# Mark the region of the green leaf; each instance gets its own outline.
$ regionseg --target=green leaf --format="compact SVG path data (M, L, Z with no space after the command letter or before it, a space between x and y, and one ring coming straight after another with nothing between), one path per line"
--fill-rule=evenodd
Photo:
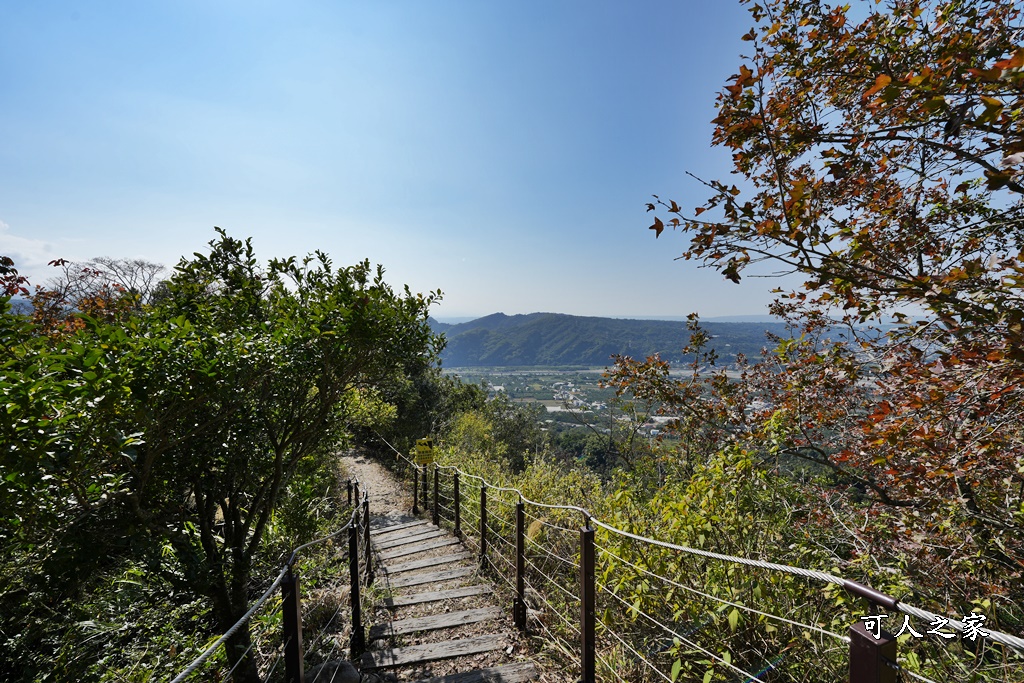
M728 615L728 622L730 630L735 631L737 627L739 618L739 613L738 609L734 608Z
M713 677L713 669L709 669L705 674L703 678L703 683L710 683Z
M673 682L677 680L682 667L681 660L677 659L673 664L671 671L671 679Z

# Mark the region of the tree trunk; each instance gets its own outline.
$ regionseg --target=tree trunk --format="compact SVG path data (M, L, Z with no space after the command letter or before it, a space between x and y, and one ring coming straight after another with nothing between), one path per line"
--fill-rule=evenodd
M226 641L224 646L231 672L231 680L240 683L261 683L254 652L250 648L252 641L248 622L246 623L231 637Z

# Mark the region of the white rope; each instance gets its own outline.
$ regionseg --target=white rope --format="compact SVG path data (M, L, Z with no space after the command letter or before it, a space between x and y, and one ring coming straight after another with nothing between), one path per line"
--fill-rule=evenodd
M626 648L633 653L636 658L647 666L653 671L666 680L672 683L672 679L659 669L655 665L649 661L635 649L630 645L620 636L610 629L606 629L607 633L617 640Z
M254 604L229 630L210 646L183 671L170 682L179 683L183 681L205 663L215 650L238 631L269 598L282 582L289 569L286 565L279 574L271 586Z
M245 657L250 653L256 644L256 641L253 639L250 645L245 652L241 655L235 665L230 669L226 675L228 678L232 678L235 671L243 662Z
M626 682L621 677L618 672L616 668L611 666L606 659L603 658L599 652L595 652L596 659L602 663L615 677L619 681Z
M637 612L667 632L671 634L683 642L693 647L731 669L752 680L756 680L755 676L733 665L722 658L707 650L668 627L644 612L637 610ZM600 586L602 590L620 602L633 612L633 607L603 586ZM608 633L614 636L629 647L614 631L607 629ZM633 650L635 654L646 662L647 660Z
M532 567L539 574L546 579L552 585L572 600L578 602L579 600L578 596L560 584L552 577L543 571L528 558L524 558L526 564ZM529 577L525 577L525 581L530 581ZM543 596L540 596L543 601Z
M418 465L403 454L399 451L379 434L379 433L371 429L378 438L393 451L400 457L412 466L418 469L420 465Z
M937 682L923 676L907 669L903 666L899 666L898 671L902 673L906 674L918 680L924 681L926 683L937 683Z
M301 550L316 544L322 543L339 535L353 525L353 519L356 515L356 511L358 510L358 506L353 506L353 512L348 522L337 531L324 537L307 543L300 546L293 550L291 557L295 558Z
M726 600L706 593L649 571L624 559L618 555L595 543L598 549L605 553L614 557L625 564L634 568L641 572L677 587L714 601L741 609L799 627L813 630L833 637L847 643L851 642L849 637L815 626L799 622L769 613L764 612L748 606Z
M846 588L847 580L825 572L758 560L733 556L682 546L635 534L610 526L593 517L588 511L581 507L569 505L549 505L530 500L518 489L491 485L481 478L465 472L458 468L454 468L463 475L479 479L492 490L503 491L517 494L522 502L548 509L562 509L578 511L584 515L584 519L603 529L635 540L670 549L713 559L766 569L813 579ZM942 617L934 613L894 600L898 611L932 623L937 619L942 620L951 627L965 634L967 628L960 620ZM1024 656L1024 639L997 631L988 631L987 639L1008 646L1019 656ZM510 505L496 496L495 500Z
M546 519L536 517L524 511L525 516L536 521L541 523L545 527L551 528L563 532L578 534L581 529L572 529L560 526L556 524L546 521Z
M577 666L581 666L580 659L570 650L565 647L562 642L562 639L551 631L549 627L542 621L538 621L538 622L545 632L549 635L549 639L547 642L557 647L559 651Z
M793 574L841 586L845 585L845 580L827 573L814 570L810 570L773 563L721 554L678 545L630 533L610 526L592 517L590 521L597 526L614 533L639 541L666 548L709 558Z
M943 624L962 632L966 632L966 626L960 621L954 619L942 617L934 613L899 602L895 605L898 611L923 620L931 624L937 621L947 622ZM989 634L985 638L1008 646L1013 649L1018 656L1024 656L1024 639L996 631L985 631Z
M581 634L580 628L574 624L564 615L559 611L537 590L537 595L544 604L548 607L550 611L558 617L575 635L580 636ZM525 581L532 589L534 585L527 577Z
M266 676L265 681L269 681L277 666L283 658L283 650L274 661L274 663L270 670ZM290 638L286 643L286 645L290 642Z
M279 586L290 569L299 552L304 549L313 545L321 543L338 535L356 523L359 528L363 528L358 521L361 504L353 505L349 521L339 530L322 538L311 541L294 549L285 565L273 583L241 619L237 622L224 634L186 667L179 675L172 679L171 683L179 683L184 680L206 662L215 650L240 629L266 601ZM363 501L368 500L368 491L362 490L361 495ZM357 485L359 480L353 480Z
M546 556L552 559L560 562L574 568L578 568L579 566L577 562L571 561L556 554L546 549L528 537L525 537L526 542L538 550Z
M524 503L538 507L548 509L568 510L580 512L584 516L584 520L591 517L589 512L581 507L569 505L547 504L534 501L527 498L520 493L520 495Z

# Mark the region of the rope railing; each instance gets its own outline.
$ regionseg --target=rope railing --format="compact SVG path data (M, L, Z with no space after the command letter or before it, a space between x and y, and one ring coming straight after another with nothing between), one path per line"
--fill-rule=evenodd
M779 622L832 636L846 643L850 642L849 636L845 636L814 625L796 621L780 616L758 610L754 608L709 594L655 573L649 571L623 558L617 554L598 544L597 548L600 552L615 558L619 562L653 578L658 579L668 584L720 604L733 607L744 611L771 619Z
M555 573L569 573L569 569L580 571L583 559L576 560L575 543L581 543L588 530L593 540L593 530L598 530L606 539L619 538L621 547L637 544L638 560L633 561L612 549L606 541L596 545L596 554L604 563L611 562L635 572L629 580L662 582L666 590L682 590L694 600L707 600L721 611L729 608L752 616L755 623L774 623L804 632L804 639L812 648L802 661L788 645L781 656L772 658L770 649L760 655L750 651L745 664L763 668L759 674L753 674L741 667L743 662L732 662L697 643L665 620L632 605L624 599L618 588L602 584L598 593L618 609L622 608L635 619L639 618L679 647L680 643L725 669L750 681L756 680L768 670L776 670L783 659L805 667L816 656L838 650L806 640L809 633L843 644L852 653L855 647L867 647L873 651L877 670L895 669L919 681L931 680L906 666L920 667L920 661L896 660L896 638L870 637L864 623L859 622L850 627L850 635L844 635L827 628L828 617L822 617L831 608L822 603L806 602L794 603L783 609L790 610L797 607L808 614L795 616L787 611L785 616L744 604L746 599L737 599L735 580L752 581L745 573L734 576L732 568L723 574L730 595L726 599L698 589L659 573L647 562L653 550L667 554L659 560L676 572L688 563L669 559L676 556L715 561L723 566L744 566L768 572L768 576L787 576L801 578L829 586L840 587L854 596L868 600L873 615L877 607L927 621L932 625L941 621L945 628L958 631L967 639L970 627L960 619L948 618L908 604L853 581L826 572L758 559L715 552L668 542L614 526L597 518L585 508L575 505L546 503L529 499L519 488L495 485L483 478L452 465L435 465L431 471L427 466L415 466L424 483L432 470L435 483L435 491L434 510L444 509L446 520L452 520L465 506L471 524L462 526L466 537L475 536L474 548L478 550L482 566L490 565L514 593L513 616L519 627L526 629L526 610L523 592L526 585L536 592L540 602L558 618L559 629L573 625L558 605L576 602L585 623L588 609L592 615L596 606L587 604L585 588L581 586L579 595L567 588L549 573L551 567L556 567ZM1024 639L1007 633L986 629L979 637L980 642L997 643L1005 647L1004 656L1024 657ZM594 680L594 634L587 635L585 626L581 632L582 642L570 647L582 647L583 657L571 657L583 667L585 683ZM604 636L634 655L642 655L624 634L617 633L607 623L601 626ZM572 529L562 525L563 513L580 514L582 524L580 529ZM549 541L548 534L537 540L525 537L523 530L526 518L530 520L532 535L545 529L555 535ZM471 481L479 483L479 503L474 488L471 495L459 494L456 478L465 485ZM550 600L537 589L557 589L558 601ZM495 507L504 510L515 510L518 520L514 521L498 513ZM568 642L560 642L557 649L565 650ZM550 633L550 626L540 620L540 625ZM819 600L831 595L827 591L818 596ZM659 677L665 675L665 670L657 669ZM549 515L541 511L552 511L559 514ZM700 572L700 568L691 566L690 570ZM764 657L764 668L757 657ZM608 661L607 655L596 658ZM777 630L766 627L771 634ZM526 512L527 507L536 513Z
M171 683L179 683L185 680L205 663L217 650L221 646L249 621L252 617L267 601L280 586L289 570L288 566L284 567L271 585L240 619L211 645L188 665L182 672L172 679Z
M268 680L283 659L285 663L287 681L301 681L303 650L301 632L301 613L298 590L298 580L294 572L296 563L301 552L313 546L325 543L348 531L350 574L352 581L351 599L353 616L353 626L351 646L354 654L366 646L360 616L361 608L359 591L360 575L359 556L369 557L365 540L362 553L359 548L360 537L368 537L368 493L364 490L361 497L357 494L347 522L336 531L298 546L291 551L270 587L250 606L246 613L171 680L171 683L182 683L204 666L228 640L249 623L274 595L277 590L281 589L284 629L281 650L264 677ZM255 639L225 676L229 681L235 671L251 653L256 644ZM320 643L327 633L326 629L337 619L342 610L340 604L315 641L314 646ZM353 488L358 492L359 480L349 480L348 487L351 504ZM372 583L372 567L365 561L363 576Z

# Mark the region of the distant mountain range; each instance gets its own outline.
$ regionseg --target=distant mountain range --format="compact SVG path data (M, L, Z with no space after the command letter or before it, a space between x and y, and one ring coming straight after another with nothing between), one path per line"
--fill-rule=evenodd
M678 363L685 360L682 350L690 338L685 321L637 320L538 313L511 316L497 313L481 318L456 324L442 323L431 319L431 328L446 335L448 345L441 355L443 366L450 367L490 366L606 366L611 364L611 356L617 354L641 358L659 352L664 360ZM701 326L713 337L711 345L724 363L732 362L738 352L750 357L756 357L763 347L774 345L766 338L766 331L782 336L786 334L786 325L778 322L702 322Z

